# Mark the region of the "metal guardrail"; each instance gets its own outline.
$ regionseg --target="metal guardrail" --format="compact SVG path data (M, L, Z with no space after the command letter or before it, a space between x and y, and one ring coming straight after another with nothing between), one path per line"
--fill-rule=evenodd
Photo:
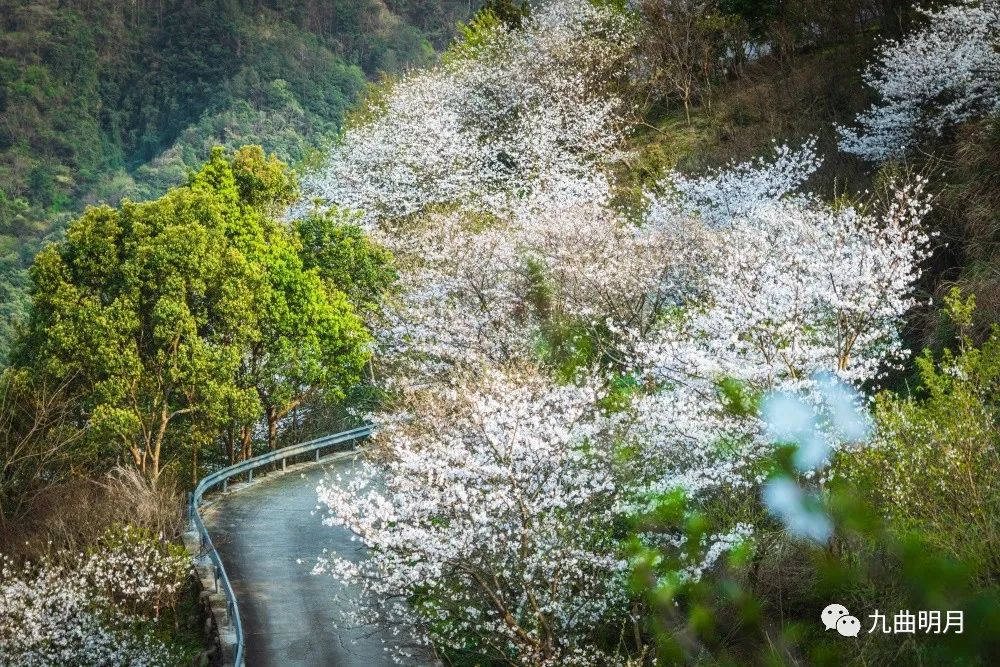
M198 511L203 495L209 490L221 484L224 492L227 488L229 478L247 473L248 481L252 480L254 470L281 460L283 471L286 466L287 459L314 451L316 462L320 460L320 449L357 440L370 436L373 430L372 426L364 426L280 449L248 459L210 474L201 479L191 494L189 504L189 518L198 534L202 551L207 553L212 565L216 593L221 589L227 600L227 620L235 631L236 641L234 664L238 667L242 667L245 647L244 632L236 598L220 557Z

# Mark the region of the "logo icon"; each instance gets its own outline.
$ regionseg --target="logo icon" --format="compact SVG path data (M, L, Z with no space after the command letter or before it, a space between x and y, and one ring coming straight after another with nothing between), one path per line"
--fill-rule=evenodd
M836 627L839 634L846 637L857 637L860 631L861 627L859 619L853 616L847 615L845 616L841 616L837 622Z
M829 604L822 612L821 618L826 630L837 629L839 620L844 617L849 617L849 612L845 606L838 604Z

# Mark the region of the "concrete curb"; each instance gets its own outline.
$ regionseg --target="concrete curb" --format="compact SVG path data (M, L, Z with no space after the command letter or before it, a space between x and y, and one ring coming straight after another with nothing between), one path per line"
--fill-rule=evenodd
M197 531L190 531L183 534L183 542L194 564L195 572L200 588L198 598L206 619L204 633L211 645L209 652L210 664L225 667L233 667L235 644L235 634L231 629L227 629L227 608L225 596L216 592L216 585L213 575L213 569L202 551Z

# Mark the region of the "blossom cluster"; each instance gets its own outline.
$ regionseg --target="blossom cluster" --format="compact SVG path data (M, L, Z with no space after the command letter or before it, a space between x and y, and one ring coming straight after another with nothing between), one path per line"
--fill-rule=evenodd
M182 547L170 544L144 530L129 526L111 530L102 537L98 546L81 565L80 571L103 598L113 602L115 606L132 614L140 614L158 618L163 609L174 606L191 570L190 559Z
M517 655L519 664L560 665L606 662L593 647L593 631L625 606L627 563L617 555L608 528L618 515L620 488L613 475L613 452L604 445L610 424L594 407L598 394L592 383L556 386L532 369L508 369L462 380L447 389L425 390L419 402L421 419L389 424L379 437L391 444L391 458L378 468L369 462L351 478L322 483L318 490L320 501L328 510L327 523L350 527L372 552L372 557L358 562L341 557L324 560L321 566L350 584L359 584L375 603L368 607L384 622L435 627L435 640L460 649L473 636L479 651L499 657ZM406 601L416 594L419 602L411 607Z
M926 135L939 135L947 128L980 115L1000 111L1000 3L996 0L965 0L936 10L922 9L927 25L899 41L890 41L882 46L877 58L864 73L864 80L882 99L856 118L859 128L840 127L841 149L871 161L880 162L901 157Z
M86 555L61 553L43 563L28 563L18 568L7 558L0 563L0 660L2 664L46 667L50 665L130 665L138 667L156 667L177 664L169 648L148 632L136 632L138 622L151 603L158 610L176 597L190 570L190 562L186 557L169 553L134 536L126 528L119 543Z
M788 205L801 205L808 202L800 190L823 163L816 151L816 138L811 138L797 149L789 145L775 145L772 158L761 157L748 162L731 164L726 167L696 177L674 172L658 184L659 193L648 193L650 200L649 218L655 224L662 224L678 215L698 217L713 227L725 226L752 216L760 209L773 206L778 202Z
M394 84L373 109L374 119L349 128L325 170L307 182L309 189L325 201L364 212L369 222L412 215L435 205L456 204L480 210L503 211L528 192L549 188L552 181L571 176L588 176L592 164L600 162L620 144L622 100L604 90L619 73L633 38L621 13L581 0L559 0L538 8L519 31L498 23L485 31L478 43L453 52L441 65L410 76Z
M773 163L738 165L723 175L701 179L694 194L689 195L691 181L668 175L662 190L669 192L670 203L653 201L651 227L661 223L666 206L697 211L711 223L700 279L684 317L667 325L645 345L641 365L661 376L675 377L668 369L685 368L687 375L736 378L764 391L785 383L800 383L824 369L857 384L878 378L885 365L906 355L900 340L901 317L914 305L914 290L922 262L930 253L930 239L920 224L930 207L922 179L895 187L891 200L877 212L849 204L828 205L808 192L788 189L790 181L782 165L797 164L805 175L818 166L811 142L798 150L780 147ZM747 194L734 202L734 192Z
M394 84L374 119L348 130L328 169L312 181L313 191L328 203L364 210L366 226L396 257L401 289L397 302L388 305L378 332L384 381L393 389L394 403L379 417L381 461L367 463L350 482L328 483L318 490L331 522L351 527L373 554L359 563L348 554L329 554L321 568L364 588L366 601L346 622L378 620L423 628L439 643L527 664L605 664L612 660L594 645L596 631L627 618L627 564L610 535L622 508L620 480L615 478L609 424L598 414L597 378L564 387L552 383L531 362L541 320L575 316L599 327L608 317L623 326L649 328L668 282L681 279L672 259L673 236L660 229L650 233L613 207L607 167L619 156L625 108L607 84L619 75L631 41L621 13L580 0L554 0L537 8L521 31L498 26L436 68ZM398 657L405 662L405 647L396 647Z
M794 393L815 404L822 404L829 378L857 387L880 380L887 369L907 355L901 336L902 317L913 307L920 265L930 252L930 240L920 224L929 207L922 180L899 186L882 210L842 204L833 207L797 187L792 174L808 175L818 163L811 142L799 149L779 148L773 161L755 161L698 179L668 177L651 209L654 225L683 212L692 212L709 225L702 279L685 299L686 307L646 337L634 332L634 372L654 388L635 399L632 432L643 452L633 474L647 484L647 498L680 488L695 502L760 497L767 470L762 464L774 450L775 437L756 410L744 408L768 393ZM804 474L819 475L842 439L832 439Z

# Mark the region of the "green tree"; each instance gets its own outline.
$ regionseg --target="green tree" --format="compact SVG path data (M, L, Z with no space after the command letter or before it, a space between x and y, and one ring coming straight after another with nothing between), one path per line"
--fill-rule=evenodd
M393 258L389 251L371 241L359 225L358 214L338 209L314 211L296 221L296 232L299 238L303 260L307 269L315 269L328 284L344 291L355 308L363 312L371 310L393 286L398 276L392 265Z
M255 329L242 358L238 382L256 392L267 426L269 448L277 447L279 422L309 397L322 393L328 400L344 397L346 389L360 380L360 373L368 359L370 336L344 291L372 294L366 272L380 273L374 265L389 259L381 256L359 264L357 269L312 260L317 252L304 253L294 226L286 225L277 218L295 195L295 187L284 165L273 157L267 158L259 146L241 148L232 161L232 174L250 226L234 241L260 270L262 284L257 287L254 303ZM222 187L228 177L227 164L219 150L195 181ZM318 241L343 244L344 251L328 250L331 257L358 257L348 246L352 243L371 248L364 239L328 236ZM242 432L243 455L248 456L252 432L244 422ZM326 277L321 272L322 267L328 268Z
M159 474L165 445L194 446L207 439L218 421L219 404L240 391L231 381L240 359L240 343L251 334L245 314L250 312L257 277L248 262L227 240L224 227L233 214L223 195L206 190L187 187L175 189L159 200L145 204L125 203L119 211L108 207L92 208L70 226L65 242L49 246L38 255L30 273L34 285L33 308L26 335L15 350L14 363L32 365L44 377L76 377L87 397L80 406L79 420L98 442L117 442L125 447L135 465L155 479ZM173 434L182 421L185 435Z
M245 147L229 158L222 149L214 149L211 160L182 187L175 188L156 201L90 209L69 227L65 241L42 250L32 268L33 300L30 322L15 349L14 362L46 378L69 378L85 397L76 408L76 422L87 431L90 446L112 456L123 447L135 465L155 479L167 462L190 454L194 468L199 447L215 439L225 425L235 420L249 433L263 410L273 436L279 419L307 393L323 390L335 395L357 379L367 357L367 333L345 295L303 265L292 230L277 218L295 195L295 184L285 166L258 147Z

